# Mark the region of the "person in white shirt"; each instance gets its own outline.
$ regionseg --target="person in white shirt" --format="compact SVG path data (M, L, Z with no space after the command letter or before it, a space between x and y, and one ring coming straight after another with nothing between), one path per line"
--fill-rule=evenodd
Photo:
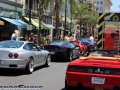
M17 30L15 30L11 37L11 40L20 41L18 40L24 37L19 37L19 31Z
M19 30L15 30L11 37L11 40L16 40L17 42L18 38L17 35L18 31Z
M94 49L94 38L92 34L90 34L89 43L89 49Z

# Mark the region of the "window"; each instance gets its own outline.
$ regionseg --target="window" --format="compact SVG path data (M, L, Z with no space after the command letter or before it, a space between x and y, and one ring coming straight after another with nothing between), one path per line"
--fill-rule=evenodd
M97 1L97 4L99 4L99 1Z
M103 4L103 1L100 1L100 4Z
M33 51L39 51L38 47L31 43L26 44L23 48L23 49Z
M101 11L103 11L103 7L101 5L100 10Z

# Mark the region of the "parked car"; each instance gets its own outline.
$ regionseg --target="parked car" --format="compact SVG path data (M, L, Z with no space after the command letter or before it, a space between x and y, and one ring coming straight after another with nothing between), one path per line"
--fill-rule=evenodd
M77 40L73 40L69 42L73 43L75 46L79 46L81 54L82 53L89 51L88 50L88 46L83 44L81 41Z
M80 59L76 60L73 61L68 64L66 72L65 81L65 90L120 90L120 56L115 56L113 57L103 56L92 55L88 57L81 57Z
M80 41L85 45L89 46L89 38L81 38ZM97 44L96 40L94 40L94 46L98 45Z
M26 71L27 73L31 74L34 70L34 68L39 66L44 65L48 67L49 67L51 62L51 58L50 54L47 50L43 50L39 49L36 45L30 42L24 41L13 41L9 40L11 41L7 40L9 41L4 41L0 42L0 68L5 68L18 69L22 69Z
M49 44L44 46L44 49L49 51L51 55L52 58L61 59L66 59L67 61L71 61L75 58L78 58L80 54L79 46L76 46L71 43L67 41L61 40L57 41L53 41L49 43Z

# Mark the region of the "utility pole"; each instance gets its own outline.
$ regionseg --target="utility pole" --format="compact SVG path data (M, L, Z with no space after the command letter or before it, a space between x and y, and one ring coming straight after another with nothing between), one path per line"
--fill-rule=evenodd
M33 0L29 0L29 25L31 25L31 12Z
M64 38L66 34L66 20L67 22L66 18L67 8L67 0L65 2L65 25L64 30L65 28L64 33Z

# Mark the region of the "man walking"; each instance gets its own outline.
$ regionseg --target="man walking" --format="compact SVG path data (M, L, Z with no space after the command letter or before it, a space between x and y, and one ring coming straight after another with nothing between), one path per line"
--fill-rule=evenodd
M92 34L90 34L89 43L89 49L94 49L94 38Z

